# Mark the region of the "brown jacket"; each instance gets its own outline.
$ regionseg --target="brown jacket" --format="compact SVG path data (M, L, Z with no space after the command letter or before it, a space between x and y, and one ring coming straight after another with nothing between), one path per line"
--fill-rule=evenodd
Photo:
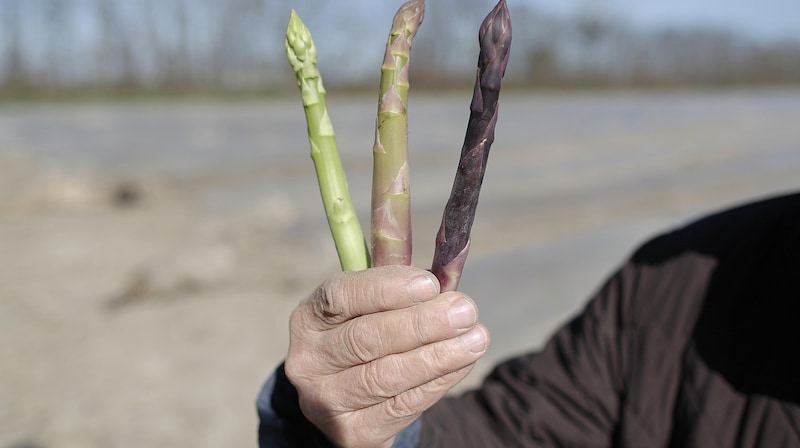
M541 353L516 358L497 367L479 390L443 400L423 415L420 446L453 447L717 447L800 447L800 193L756 203L714 215L647 243L598 292L583 313L556 334Z

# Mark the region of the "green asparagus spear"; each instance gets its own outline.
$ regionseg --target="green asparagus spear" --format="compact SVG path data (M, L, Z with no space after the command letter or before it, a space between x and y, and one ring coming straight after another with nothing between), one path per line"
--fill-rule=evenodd
M408 152L407 108L409 85L409 59L412 41L423 19L425 4L424 0L411 0L402 5L395 15L387 43L382 69L373 155L374 164L373 171L371 234L372 264L376 266L397 264L412 265L412 253Z
M457 288L470 245L470 233L473 222L490 149L494 139L494 130L496 125L501 82L507 65L511 41L511 21L505 0L500 0L481 25L479 36L480 49L477 73L470 114L464 143L452 191L444 212L440 229L437 235L433 262L431 270L439 279L442 291L453 290Z
M288 25L285 43L289 61L296 75L306 116L311 153L327 218L339 258L342 270L362 270L369 267L369 256L363 234L351 198L337 147L334 129L326 107L326 94L317 65L317 51L309 30L293 10Z

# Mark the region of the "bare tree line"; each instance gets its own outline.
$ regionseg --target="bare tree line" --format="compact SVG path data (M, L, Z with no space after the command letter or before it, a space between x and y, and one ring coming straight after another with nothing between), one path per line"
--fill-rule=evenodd
M283 32L290 8L298 9L317 37L321 61L329 85L372 86L378 74L378 67L392 10L364 0L136 0L0 0L0 91L124 90L137 91L246 91L284 88L293 82L283 52ZM520 85L611 85L765 83L800 82L800 41L760 42L722 30L684 29L641 31L603 9L585 8L569 18L558 17L527 5L512 6L515 25L514 49L507 80ZM439 0L429 3L425 23L415 44L413 68L416 82L433 85L469 84L473 75L477 43L475 38L481 18L491 6L490 0Z
M567 19L548 17L533 9L518 11L517 18L525 17L532 34L526 41L523 70L529 83L545 85L573 84L580 85L726 84L741 83L795 83L800 81L800 42L790 40L775 42L760 42L750 37L737 34L729 30L692 28L645 31L639 30L607 11L587 9Z
M76 88L91 87L131 89L224 88L251 88L272 82L279 74L276 69L277 57L282 55L282 42L268 31L277 29L279 15L284 21L288 14L278 14L280 2L263 0L139 0L132 2L125 0L0 0L0 11L4 25L0 31L0 83L9 88Z

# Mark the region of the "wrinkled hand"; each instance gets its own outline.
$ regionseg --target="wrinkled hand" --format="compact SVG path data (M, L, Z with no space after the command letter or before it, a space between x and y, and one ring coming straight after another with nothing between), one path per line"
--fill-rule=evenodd
M348 447L390 447L396 435L442 397L468 374L474 364L486 351L489 339L487 328L477 323L477 308L469 297L456 291L440 294L436 278L427 271L405 266L388 266L357 272L344 272L325 282L293 312L290 322L290 346L285 368L287 376L298 390L301 409L306 417L338 445Z

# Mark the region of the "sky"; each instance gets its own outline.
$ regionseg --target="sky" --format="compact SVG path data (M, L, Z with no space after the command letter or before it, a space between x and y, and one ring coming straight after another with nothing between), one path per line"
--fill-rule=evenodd
M800 0L508 0L510 4L532 4L541 8L558 12L568 12L584 7L594 7L607 8L625 18L635 25L644 28L667 26L710 26L739 31L759 39L772 40L789 37L795 39L800 39Z

